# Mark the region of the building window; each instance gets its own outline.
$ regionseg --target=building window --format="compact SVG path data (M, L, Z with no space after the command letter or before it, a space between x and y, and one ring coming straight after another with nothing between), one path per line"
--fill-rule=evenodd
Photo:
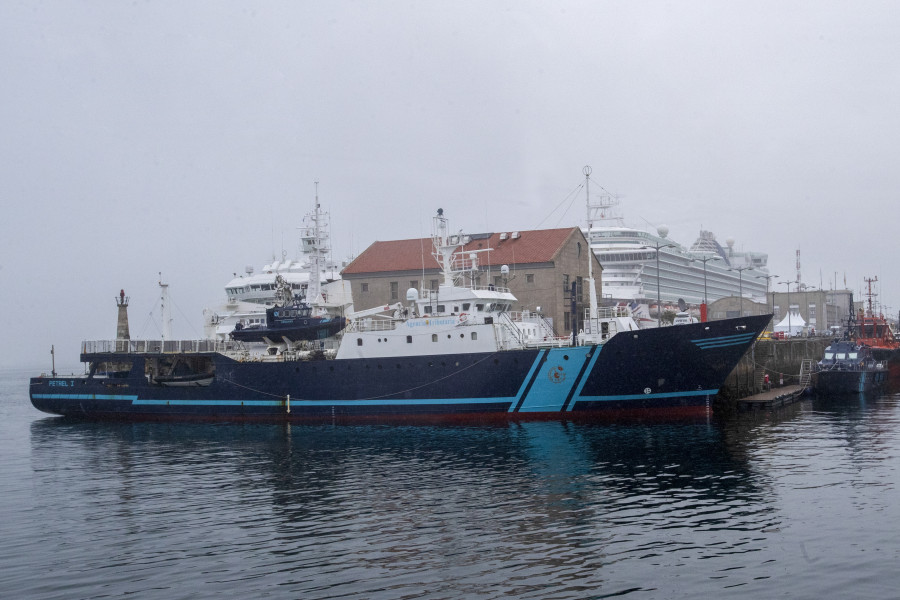
M571 317L570 313L568 311L564 312L564 329L566 330L570 330L571 328Z
M367 283L361 283L361 292L364 293L368 293L369 291L369 284Z
M532 274L526 274L526 283L529 284L533 284L534 282L534 275Z
M438 284L438 280L437 279L433 279L431 280L430 281L430 289L433 290L437 290L439 286Z
M493 280L494 286L499 287L502 282L502 277L500 276L494 276L494 282Z
M418 283L415 281L410 281L409 284L409 289L418 289Z
M399 300L399 282L390 282L391 298L393 300Z

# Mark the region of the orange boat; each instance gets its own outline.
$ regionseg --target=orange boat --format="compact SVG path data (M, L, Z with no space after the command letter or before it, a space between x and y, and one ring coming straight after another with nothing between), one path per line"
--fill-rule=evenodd
M876 295L872 290L872 283L877 281L877 277L873 279L865 279L868 285L866 308L859 310L854 323L851 323L851 335L857 344L870 346L876 359L880 361L890 361L893 366L900 362L900 340L895 335L883 314L876 311L873 299Z

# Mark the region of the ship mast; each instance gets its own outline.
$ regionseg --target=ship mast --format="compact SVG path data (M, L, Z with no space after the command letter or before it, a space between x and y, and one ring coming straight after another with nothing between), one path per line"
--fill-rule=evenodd
M162 326L162 341L170 341L172 337L171 328L172 319L170 311L168 292L168 284L162 282L161 271L159 274L160 299Z
M328 234L325 226L322 222L326 215L321 210L318 198L318 181L315 181L315 204L314 211L308 214L301 232L302 251L309 254L310 260L310 275L308 283L306 298L306 303L317 309L317 314L322 312L325 299L321 291L321 276L326 260L327 255L330 250L328 246Z
M598 314L596 290L593 275L593 251L591 245L592 237L593 215L594 211L590 203L589 184L589 180L592 169L590 166L586 166L582 169L586 179L586 196L588 233L587 237L588 245L587 251L588 267L589 303L589 314L591 329L592 333L597 323Z
M873 299L877 294L872 291L872 283L877 282L878 280L877 276L873 278L864 278L864 282L866 282L868 289L866 296L867 296L868 314L867 316L876 316L875 309Z

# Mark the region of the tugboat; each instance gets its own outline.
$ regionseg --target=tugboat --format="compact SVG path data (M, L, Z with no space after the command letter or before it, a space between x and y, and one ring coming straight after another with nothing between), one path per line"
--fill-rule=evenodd
M871 347L875 359L882 362L891 363L900 363L900 341L895 336L883 314L876 311L874 300L875 294L872 290L872 283L877 282L878 277L865 279L868 285L866 308L859 311L852 329L851 335L857 344L864 345ZM899 370L900 364L896 364Z
M314 314L314 307L293 295L291 287L280 274L275 279L276 289L276 305L266 309L266 325L253 324L245 327L240 321L230 335L233 340L244 342L266 342L272 354L278 351L292 350L304 342L325 339L335 336L348 325L345 318Z
M849 339L836 340L826 348L823 359L819 361L815 387L817 392L832 394L864 393L883 385L887 379L888 370L886 364L875 359L872 348L865 345L860 345Z

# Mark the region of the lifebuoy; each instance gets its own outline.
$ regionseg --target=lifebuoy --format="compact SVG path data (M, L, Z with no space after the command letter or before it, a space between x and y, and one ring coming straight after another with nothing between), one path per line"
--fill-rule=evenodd
M465 312L459 314L459 322L462 323L466 322L467 320L467 313L463 313Z

